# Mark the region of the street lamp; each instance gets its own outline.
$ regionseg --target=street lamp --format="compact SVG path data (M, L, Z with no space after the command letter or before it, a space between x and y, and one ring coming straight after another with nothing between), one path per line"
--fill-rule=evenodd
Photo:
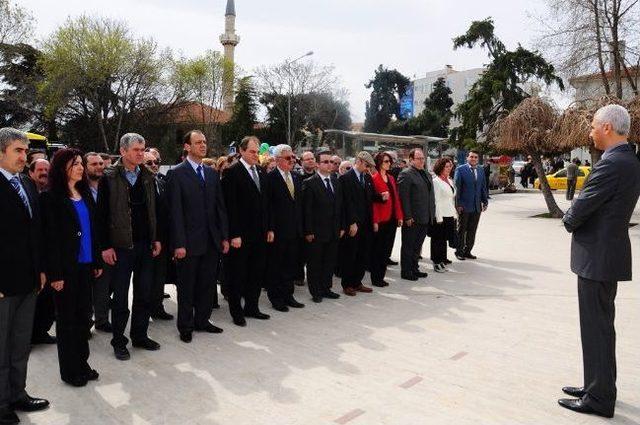
M293 89L290 83L290 88L288 96L288 109L287 132L287 142L290 147L291 145L291 101L292 93ZM292 64L299 60L312 55L315 53L313 51L309 51L303 55L291 61L287 61L285 62L287 66L286 69L288 74L290 78L293 78L290 68Z

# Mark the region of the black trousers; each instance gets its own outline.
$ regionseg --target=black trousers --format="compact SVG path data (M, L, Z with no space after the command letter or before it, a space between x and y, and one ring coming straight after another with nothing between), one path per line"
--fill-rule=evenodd
M397 220L390 220L379 224L378 232L373 233L373 240L370 263L370 271L372 283L379 283L384 280L387 270L387 262L392 252L397 226Z
M25 390L26 383L27 367L30 352L34 313L36 302L36 295L35 291L27 294L11 296L6 296L0 299L0 408L8 407L10 403L23 399L27 394Z
M161 252L157 257L153 258L153 274L150 298L150 310L151 314L159 312L164 310L163 302L164 300L164 287L167 281L167 275L169 263L169 258L170 256L168 248L168 243L163 242L162 245L163 248Z
M401 273L404 275L410 275L419 271L418 264L420 255L421 255L422 246L427 235L427 225L415 223L411 227L403 225L402 230L401 263Z
M584 387L587 394L582 398L589 406L598 411L607 414L613 414L615 406L617 392L616 387L616 356L615 352L616 334L614 325L615 317L615 299L617 291L617 282L604 282L578 277L578 292L584 375Z
M577 179L567 179L567 183L566 200L573 200L575 193L577 183Z
M113 273L112 267L104 263L103 268L103 273L98 279L92 279L92 293L93 311L96 325L103 325L109 323L109 314L111 299L112 288L111 281Z
M434 224L432 227L432 231L430 241L430 249L431 259L434 264L440 264L448 260L447 255L447 244L451 233L456 231L455 227L455 219L452 217L443 217L443 222Z
M371 246L373 239L373 234L370 223L365 231L364 226L359 226L358 231L354 237L349 236L347 232L340 241L340 263L341 283L343 288L355 288L361 285L367 268L369 267L370 261Z
M202 329L208 324L213 308L213 294L216 290L216 277L219 260L219 252L211 245L205 254L196 256L188 255L177 263L178 281L177 286L178 306L177 325L179 332L191 332L195 329Z
M237 249L231 248L228 255L227 263L225 296L227 296L230 310L231 318L240 318L247 314L253 314L259 312L259 298L264 278L264 273L266 262L266 242L260 241L255 241L249 242L242 240L241 248ZM242 305L242 300L244 300L244 308Z
M36 298L36 304L33 325L32 339L36 339L41 338L47 335L53 324L55 319L55 310L53 298L53 290L47 283L42 290L38 294Z
M456 253L460 255L470 254L474 246L476 234L480 218L481 212L462 212L459 217L458 230L458 245Z
M300 244L298 238L286 240L276 238L273 243L268 246L267 279L267 293L270 301L274 307L280 306L284 306L293 298L294 290L294 281L299 273L298 266L299 262Z
M113 277L112 282L114 291L113 296L112 317L113 337L111 342L112 346L126 346L128 340L124 335L126 326L131 313L131 322L130 335L132 340L137 341L144 340L147 336L150 313L150 298L153 275L153 260L150 242L135 242L133 249L116 249L117 260L113 270ZM132 312L128 307L128 297L131 278L133 273L133 293Z
M60 373L63 380L67 380L82 376L91 370L88 364L89 348L88 338L91 326L90 316L92 307L91 291L92 279L92 266L87 264L80 264L75 275L64 274L64 285L62 291L54 291L54 299L56 315L56 327L57 345Z
M309 290L312 297L321 297L327 293L331 288L333 275L337 259L338 245L338 240L322 242L314 240L312 243L306 243L308 256L307 261L307 277Z

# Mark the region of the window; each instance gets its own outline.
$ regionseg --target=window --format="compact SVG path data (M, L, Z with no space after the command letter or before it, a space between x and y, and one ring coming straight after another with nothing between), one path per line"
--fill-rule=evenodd
M578 169L578 177L584 177L585 175L584 171L582 169Z
M554 177L558 178L562 178L562 177L566 178L567 176L567 172L566 168L555 173Z

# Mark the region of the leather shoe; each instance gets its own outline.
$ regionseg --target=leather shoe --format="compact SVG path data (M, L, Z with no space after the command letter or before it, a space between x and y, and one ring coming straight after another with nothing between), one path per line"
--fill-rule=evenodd
M84 376L74 376L76 377L64 378L62 379L64 382L72 386L77 387L83 387L87 385L88 379Z
M558 402L561 406L570 410L580 413L593 414L609 418L613 418L613 412L612 414L600 412L595 410L587 404L581 399L559 399Z
M448 265L452 264L452 261L451 261L447 259L446 259L442 262L446 265Z
M287 302L287 306L293 308L304 308L305 306L304 304L299 302L293 298L292 298Z
M355 288L356 291L365 293L369 293L373 292L372 288L367 287L361 284L359 286Z
M394 261L390 259L387 260L387 265L391 265L394 266L400 264L396 261Z
M469 259L474 260L478 258L476 256L471 254L472 253L468 253L463 256L467 259Z
M344 294L349 296L353 296L357 295L357 291L353 288L349 287L347 287L343 289Z
M192 333L190 332L180 332L180 340L186 343L190 343L192 340Z
M27 395L22 399L10 404L11 409L26 412L31 412L43 410L49 407L49 401L45 399L35 398Z
M173 319L175 317L174 316L168 313L163 309L155 312L156 313L151 314L151 318L158 320L168 321Z
M205 332L218 334L223 332L223 329L216 326L209 322L208 322L202 327L196 327L195 330Z
M87 380L88 381L94 381L99 379L99 373L94 369L90 369L86 372L85 372L84 376Z
M340 295L330 290L326 291L323 296L324 298L335 299L339 299L340 297Z
M166 299L167 299L171 297L170 294L166 293L163 293L163 298Z
M218 303L214 303L212 306L213 309L220 309L220 304Z
M266 320L270 319L270 316L259 311L251 314L249 314L245 313L245 317L249 317L261 320Z
M244 317L234 317L233 319L233 323L238 326L243 327L244 327L247 325L246 321Z
M465 256L461 254L457 253L456 252L455 256L458 260L462 261L466 260Z
M55 339L57 338L52 336L47 333L45 333L45 334L37 336L32 337L31 344L35 345L44 344L56 344L57 340Z
M278 311L283 312L288 312L289 310L289 308L285 305L273 305L273 308Z
M321 303L323 299L322 297L318 296L313 296L312 299L313 302L317 303Z
M418 279L418 277L416 275L412 274L401 274L401 279L406 280L413 281L417 281Z
M4 408L0 409L0 425L9 425L16 424L20 422L19 418L16 413L12 410L8 408Z
M156 351L160 349L160 344L153 340L147 337L146 339L136 341L132 341L132 346L137 348L141 348L150 351Z
M107 322L106 323L100 324L95 325L95 329L102 332L108 333L112 333L113 331L113 329L111 323Z
M428 273L426 272L417 271L415 274L418 278L423 278L428 277Z
M563 387L562 390L564 393L573 397L581 398L582 397L586 394L584 387Z
M384 280L383 280L379 282L373 282L372 285L378 287L384 287L389 286L389 283Z
M116 358L117 359L123 361L129 360L130 358L130 354L128 350L125 346L121 346L123 347L114 347L114 354Z

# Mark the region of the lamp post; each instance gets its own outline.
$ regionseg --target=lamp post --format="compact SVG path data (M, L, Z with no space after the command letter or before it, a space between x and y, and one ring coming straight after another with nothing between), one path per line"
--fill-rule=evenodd
M287 130L287 144L291 147L291 100L293 88L291 82L289 85L290 90L288 96L288 109ZM286 65L287 65L286 69L288 73L290 78L293 78L291 74L291 68L290 70L291 65L302 58L310 56L314 54L312 50L303 55L291 61L286 61Z

